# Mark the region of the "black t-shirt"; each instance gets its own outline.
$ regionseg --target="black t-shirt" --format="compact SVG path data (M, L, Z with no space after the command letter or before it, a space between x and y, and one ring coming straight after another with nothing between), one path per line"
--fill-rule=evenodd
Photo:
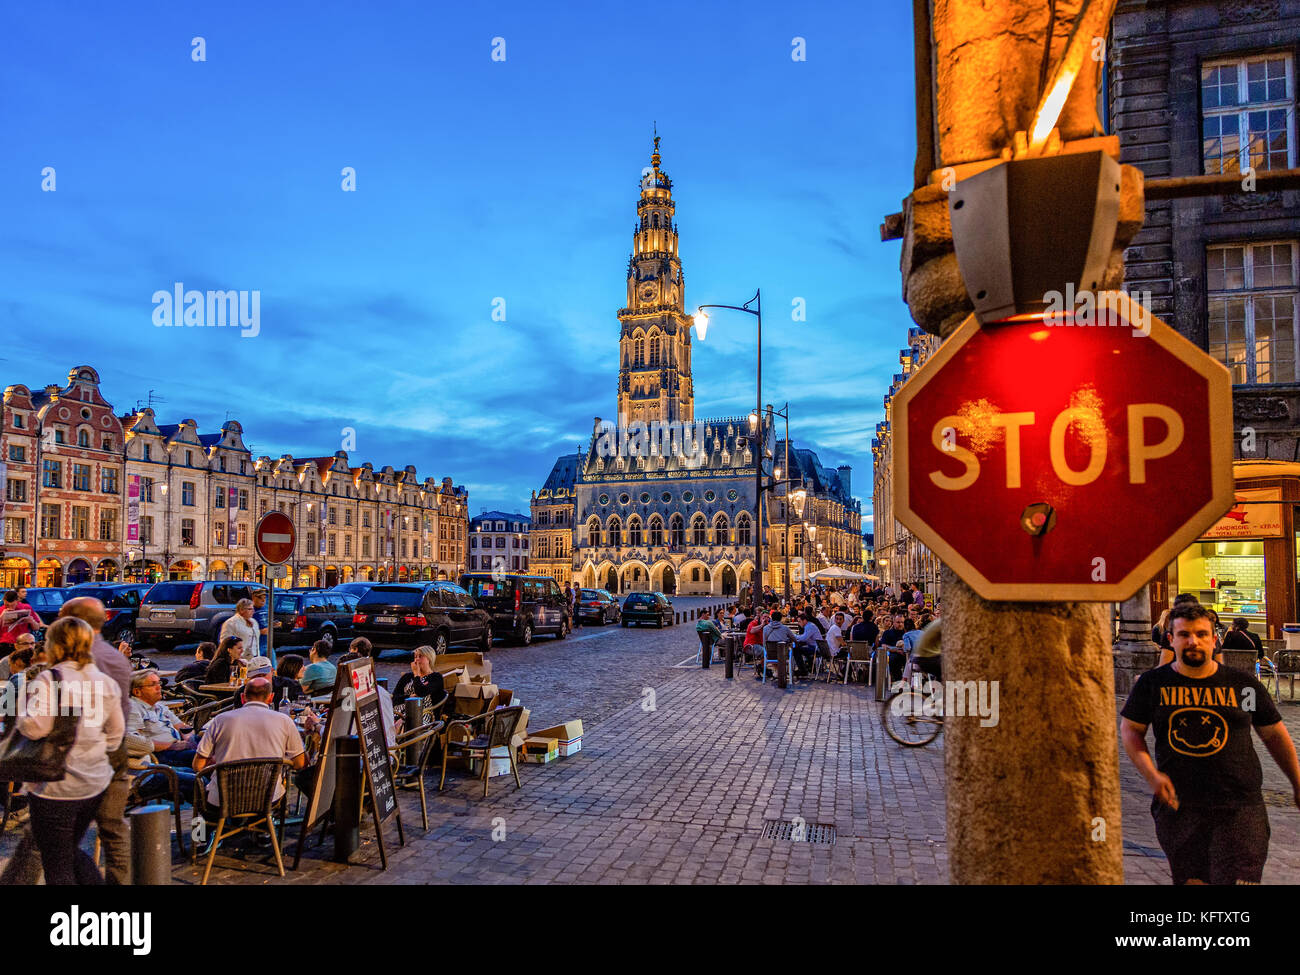
M1196 806L1240 806L1261 804L1262 769L1250 733L1251 726L1258 728L1275 724L1282 719L1268 691L1249 673L1221 665L1211 677L1195 679L1179 675L1170 663L1140 675L1121 713L1126 719L1155 728L1155 765L1172 780L1181 804Z
M880 639L881 645L893 649L902 640L904 632L901 628L897 628L891 627L882 634Z
M1231 628L1224 636L1222 644L1223 649L1255 650L1258 657L1263 655L1262 643L1256 635L1248 631L1243 631Z
M878 626L872 620L864 620L857 623L851 628L850 635L850 639L855 642L865 642L869 644L874 644L879 632Z

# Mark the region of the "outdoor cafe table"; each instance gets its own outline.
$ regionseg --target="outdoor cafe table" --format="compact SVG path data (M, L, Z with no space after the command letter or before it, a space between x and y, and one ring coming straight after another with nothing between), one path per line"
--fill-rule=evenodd
M228 682L224 683L207 684L199 686L199 690L204 693L217 694L233 695L237 693L242 689L244 685L240 683L235 683Z

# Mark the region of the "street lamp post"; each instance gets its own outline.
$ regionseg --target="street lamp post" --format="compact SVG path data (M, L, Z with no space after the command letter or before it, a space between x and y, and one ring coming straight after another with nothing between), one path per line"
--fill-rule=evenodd
M757 328L756 369L756 407L752 419L756 428L755 432L758 442L758 448L755 453L755 574L752 586L754 606L758 606L761 596L762 566L762 530L763 526L762 511L762 368L761 289L756 289L755 296L740 306L717 304L705 304L698 306L694 319L701 341L705 336L709 316L703 311L707 308L721 308L741 311L755 316Z

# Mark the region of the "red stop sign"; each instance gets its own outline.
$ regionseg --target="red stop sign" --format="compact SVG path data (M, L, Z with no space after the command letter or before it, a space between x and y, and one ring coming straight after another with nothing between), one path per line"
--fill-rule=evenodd
M289 560L293 553L295 542L295 528L290 518L279 511L271 511L259 520L255 533L255 548L260 558L268 564L279 565Z
M1073 315L979 326L973 315L895 395L891 411L895 448L895 516L985 599L1118 601L1128 598L1214 523L1233 503L1231 382L1228 370L1124 295L1109 292L1088 319Z

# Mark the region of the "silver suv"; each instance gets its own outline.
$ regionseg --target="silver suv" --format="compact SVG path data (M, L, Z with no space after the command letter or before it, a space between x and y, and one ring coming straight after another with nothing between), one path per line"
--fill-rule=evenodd
M174 649L177 644L190 642L217 641L222 625L234 612L237 601L258 591L267 592L262 584L231 581L214 581L192 582L170 581L155 584L146 594L140 606L136 624L137 644L162 651Z

